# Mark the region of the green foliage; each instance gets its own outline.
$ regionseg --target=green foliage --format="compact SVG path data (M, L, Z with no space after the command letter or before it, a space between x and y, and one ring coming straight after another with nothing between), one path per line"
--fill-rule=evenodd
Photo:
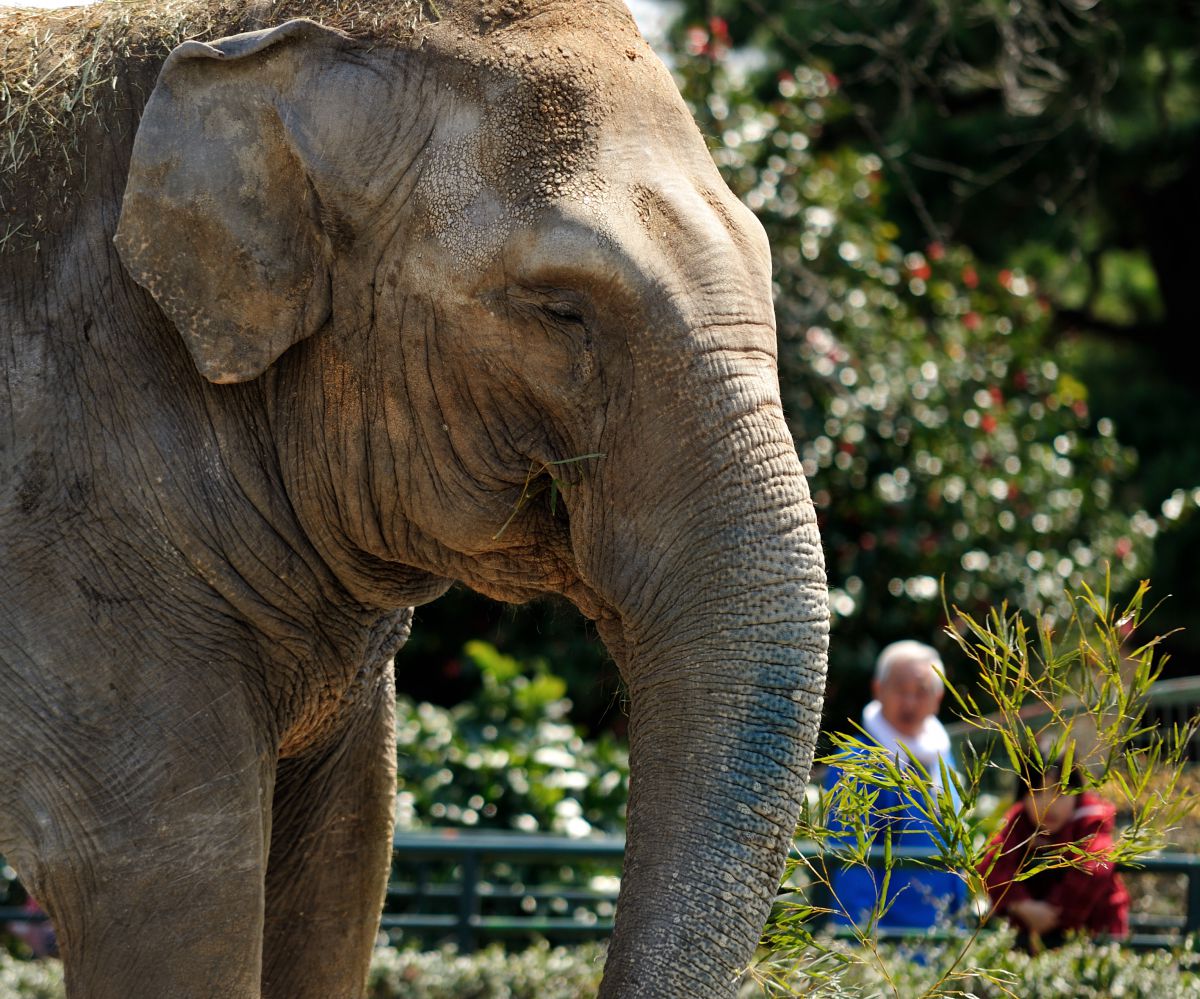
M1082 939L1032 957L1013 949L1014 934L1007 929L982 935L966 960L962 960L956 945L943 943L889 944L867 949L846 941L825 940L823 957L798 961L777 978L752 977L739 999L773 999L780 996L803 996L807 999L919 999L930 999L934 996L972 996L978 999L1190 999L1200 993L1200 955L1191 950L1132 953L1115 944L1099 945Z
M1120 438L1139 452L1139 467L1136 481L1125 486L1135 488L1149 510L1158 510L1168 528L1156 536L1150 575L1161 592L1173 595L1155 614L1160 630L1174 632L1168 642L1177 673L1195 673L1200 659L1200 630L1193 627L1200 583L1195 567L1200 545L1200 518L1194 516L1200 496L1200 437L1192 429L1200 423L1200 392L1172 377L1170 369L1179 367L1178 356L1164 351L1161 370L1145 372L1145 344L1135 342L1098 349L1096 341L1077 337L1064 341L1072 369L1080 372L1096 411L1111 414L1120 430Z
M624 828L629 775L627 748L609 733L588 741L580 728L566 720L571 703L565 698L566 684L541 659L523 660L504 654L488 643L473 639L463 648L463 660L481 676L478 695L449 709L400 697L397 704L398 768L397 827L402 830L434 826L506 829L581 837L596 833L620 833ZM515 858L506 862L484 862L479 873L486 886L505 886L486 902L490 915L563 917L569 914L578 920L611 919L613 907L610 897L619 887L620 860L588 859L565 864ZM452 865L421 863L419 877L433 883L461 883L461 872ZM401 882L412 879L416 871L399 856L392 875ZM523 886L558 886L572 901L549 892L527 892ZM419 936L424 945L437 945L447 934L430 932ZM453 913L456 899L424 903Z
M1198 722L1168 733L1143 724L1146 696L1161 672L1160 637L1139 639L1147 615L1145 582L1126 605L1115 604L1109 590L1066 592L1067 617L1056 622L1044 614L996 609L981 619L956 610L950 636L979 674L979 696L949 684L948 693L977 731L958 773L943 771L943 786L953 786L955 798L932 782L916 759L895 759L875 743L850 735L834 735L834 751L821 762L839 767L843 774L831 791L812 794L805 802L797 837L812 844L783 882L799 894L797 901L779 904L764 936L764 950L753 974L769 995L875 996L871 982L888 984L884 993L897 996L992 995L1025 981L1010 994L1022 996L1059 995L1051 979L1024 979L985 944L990 915L985 910L976 930L941 943L921 942L922 961L905 960L880 943L873 928L883 912L882 900L866 925L851 929L857 946L848 948L812 932L823 912L814 889L829 884L827 858L882 868L885 883L897 864L888 830L874 806L882 791L890 792L919 811L935 831L926 868L960 873L974 899L986 900L987 852L997 816L983 791L994 771L1014 778L1031 764L1061 758L1081 769L1085 787L1098 788L1127 817L1105 859L1126 865L1167 844L1170 833L1197 803L1181 782L1188 741ZM1082 995L1137 994L1104 992L1120 969L1102 947L1081 956ZM1068 844L1057 852L1042 852L1025 873L1076 866L1093 859L1080 844ZM854 836L832 833L828 817L834 810ZM1193 988L1200 963L1194 954L1188 960Z
M571 836L622 831L628 784L627 750L610 734L586 742L580 729L567 720L566 683L539 658L525 664L481 641L471 641L464 647L464 657L480 672L481 686L478 696L449 709L400 697L397 709L399 768L398 826L403 829L430 826L464 826L559 832Z
M57 960L37 961L19 960L0 948L0 999L64 999L65 991L62 966Z
M440 599L416 609L412 636L396 658L397 689L414 700L449 706L474 697L482 688L482 677L472 661L461 655L463 643L469 639L485 641L524 661L542 658L554 664L555 673L567 682L571 703L570 719L592 733L602 730L621 733L626 719L620 707L620 683L617 669L591 626L565 599L546 597L521 606L501 604L456 585Z
M684 0L684 16L691 24L711 17L702 51L718 59L733 40L754 47L774 68L799 61L819 67L836 81L854 113L839 116L824 144L874 151L894 183L886 214L902 218L909 240L957 238L999 262L1035 244L1082 262L1093 251L1155 242L1155 197L1194 169L1200 125L1200 64L1194 44L1194 6L1168 8L1121 0L1102 4L1028 0L1018 4L890 0L809 0L801 4L767 0ZM1088 273L1096 291L1104 287L1105 275Z
M1030 959L1012 950L1012 934L1002 931L982 939L970 963L955 972L956 995L973 995L981 999L1154 999L1192 999L1200 988L1200 956L1191 951L1132 954L1117 947L1078 942ZM495 945L468 957L449 949L425 952L380 947L374 954L366 999L574 999L597 992L602 972L605 947L602 943L555 949L543 944L510 954ZM890 945L880 949L883 969L857 957L854 946L832 941L823 964L837 964L845 970L840 980L822 979L819 969L793 969L788 981L789 994L824 999L839 997L894 996L910 999L924 995L941 950L922 946L919 961L912 946ZM21 962L0 954L0 999L64 999L61 966L57 961ZM751 979L740 992L740 999L763 999L781 994Z
M469 956L457 954L452 948L425 952L379 947L373 954L366 999L574 999L597 992L603 966L604 944L586 944L570 948L552 948L542 943L509 954L496 945ZM0 999L66 999L61 964L56 960L33 962L15 960L0 952Z
M368 999L532 999L574 999L597 992L602 972L604 944L588 944L570 948L551 948L543 943L517 952L507 952L497 944L469 956L456 954L453 948L424 952L379 948L374 955L367 994Z

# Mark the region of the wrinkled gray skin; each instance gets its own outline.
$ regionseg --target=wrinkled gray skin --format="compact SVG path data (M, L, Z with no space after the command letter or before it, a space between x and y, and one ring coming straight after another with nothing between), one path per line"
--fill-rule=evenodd
M412 606L436 598L455 578L504 601L561 592L596 622L629 687L632 764L629 846L603 996L726 997L752 953L782 868L817 728L827 645L824 573L812 506L779 403L768 247L760 226L723 185L671 81L620 6L542 2L531 17L486 23L439 0L440 21L419 28L416 48L361 43L307 21L174 50L137 123L136 80L128 119L94 129L78 204L33 254L3 258L0 405L0 847L55 918L75 999L199 997L317 999L360 995L387 876L394 779L392 656L406 637ZM546 491L517 506L530 470L551 463L563 497L552 512Z

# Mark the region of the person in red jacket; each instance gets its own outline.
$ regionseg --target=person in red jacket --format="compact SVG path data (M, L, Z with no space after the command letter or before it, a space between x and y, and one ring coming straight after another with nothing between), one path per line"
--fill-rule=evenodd
M1061 944L1070 932L1121 937L1128 935L1129 896L1109 856L1114 840L1115 807L1092 791L1082 790L1080 774L1072 768L1064 790L1062 764L1050 762L1041 768L1030 768L1019 781L1018 799L1006 814L1001 828L992 840L979 870L985 881L995 914L1003 915L1018 928L1018 945L1030 953ZM1085 850L1087 857L1073 860L1069 866L1054 866L1017 881L1017 874L1053 856L1065 858L1067 844Z

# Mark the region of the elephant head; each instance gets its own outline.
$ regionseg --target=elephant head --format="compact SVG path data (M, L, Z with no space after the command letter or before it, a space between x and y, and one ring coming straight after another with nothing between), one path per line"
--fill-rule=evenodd
M612 3L515 3L500 11L440 0L437 20L364 40L303 20L210 43L185 42L168 57L140 124L116 241L123 262L181 333L210 393L262 393L291 507L352 600L383 608L423 601L455 578L504 601L562 592L596 623L629 688L632 785L625 871L604 995L726 995L752 953L777 884L811 760L823 688L827 626L823 561L808 490L780 407L768 243L759 224L725 187L668 73L643 42L625 8Z

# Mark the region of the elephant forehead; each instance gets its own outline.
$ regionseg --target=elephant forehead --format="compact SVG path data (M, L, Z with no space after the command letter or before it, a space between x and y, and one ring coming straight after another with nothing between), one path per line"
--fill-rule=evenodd
M449 98L453 106L442 117L417 190L429 230L464 266L486 266L516 227L532 224L548 204L564 199L587 203L598 200L606 181L593 169L602 125L606 117L604 95L586 66L538 66L536 72L518 56L515 68L522 72L489 73L469 80Z
M517 180L515 191L528 197L561 197L569 193L565 185L593 163L600 136L605 127L622 127L632 97L644 105L677 111L681 105L674 83L639 34L627 10L602 3L569 5L552 3L529 3L534 12L514 19L508 27L480 36L480 64L490 70L487 128L483 136L486 163L495 165L500 179ZM652 110L648 118L660 117Z
M418 189L429 230L464 266L479 267L488 264L516 229L535 224L548 206L568 202L591 210L597 224L604 227L600 206L612 189L623 188L625 178L613 176L613 162L599 162L606 131L636 127L633 117L653 121L680 115L681 103L667 73L645 44L626 10L599 4L592 6L514 2L503 7L509 16L484 23L479 34L456 34L453 44L459 71L447 88L455 109L445 115ZM629 116L631 100L649 104L646 115Z

